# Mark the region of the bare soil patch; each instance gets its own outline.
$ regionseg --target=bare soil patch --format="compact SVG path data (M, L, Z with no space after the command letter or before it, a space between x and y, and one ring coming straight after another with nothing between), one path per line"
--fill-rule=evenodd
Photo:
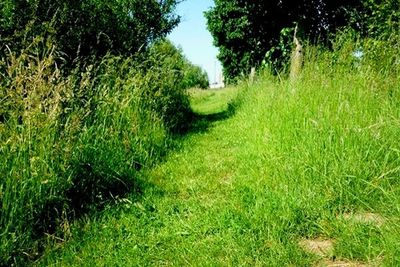
M333 267L362 267L373 266L375 265L370 265L363 263L354 261L342 260L330 260L326 259L322 261L316 266Z
M299 242L300 247L302 247L305 251L318 255L322 257L330 257L333 255L334 241L335 240L329 239L325 239L318 238L314 239L304 239Z
M324 267L371 267L380 266L379 261L372 262L368 263L365 263L357 261L353 261L344 259L334 259L334 248L335 240L331 239L316 238L314 239L304 239L299 242L299 245L304 251L320 256L322 259L315 264L315 266Z

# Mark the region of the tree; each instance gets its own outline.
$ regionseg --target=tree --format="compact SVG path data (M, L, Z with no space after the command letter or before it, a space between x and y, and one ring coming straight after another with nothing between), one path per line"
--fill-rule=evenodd
M229 81L239 76L241 72L247 69L251 63L250 54L252 50L251 46L253 39L249 30L251 26L246 8L237 1L232 1L216 0L214 8L207 12L205 14L207 21L208 28L214 39L214 43L219 49L218 59L221 61L225 78Z
M41 35L52 40L58 49L64 53L66 62L70 63L77 59L98 58L108 53L121 55L130 55L146 49L150 43L165 36L178 24L180 19L173 12L179 0L111 0L107 1L95 0L61 0L57 1L49 0L3 0L0 9L2 19L0 21L0 47L7 45L16 51L27 46L35 36Z
M197 87L205 89L209 87L208 77L207 73L199 66L195 65L188 60L185 56L181 48L175 46L172 42L167 39L163 39L151 46L149 52L144 54L144 60L151 58L155 58L154 62L162 62L162 64L169 66L170 71L174 72L177 75L179 75L179 87L186 89L190 88ZM150 65L146 67L152 67Z
M355 1L347 0L303 0L299 1L277 0L267 1L257 0L253 1L243 0L215 0L215 7L205 13L209 30L213 36L215 45L219 48L218 58L222 63L224 70L224 74L228 81L233 80L242 74L248 74L251 67L259 65L265 57L265 53L278 45L282 29L294 27L295 23L298 23L304 37L314 41L324 41L330 33L334 33L337 28L347 24L346 9L360 6L360 0ZM272 57L279 58L283 52L278 49Z
M187 60L186 67L184 73L184 83L185 88L195 88L207 89L209 86L208 76L205 70L203 70L200 66L194 65L188 61Z
M389 38L389 36L394 35L399 36L400 32L400 1L396 0L388 0L384 1L374 0L364 0L363 3L362 9L356 10L353 13L353 26L359 30L360 30L363 35L375 38L381 38L385 40Z

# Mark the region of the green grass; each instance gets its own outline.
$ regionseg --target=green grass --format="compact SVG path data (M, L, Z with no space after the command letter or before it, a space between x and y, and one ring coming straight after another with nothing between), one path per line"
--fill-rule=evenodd
M0 231L0 266L13 264L18 266L41 255L43 242L56 236L59 241L69 237L69 224L89 211L102 208L109 200L136 190L136 174L141 168L150 166L163 158L170 146L173 134L185 129L191 116L188 96L182 85L181 72L173 67L181 62L164 55L154 55L144 63L132 58L108 57L84 70L75 70L67 77L62 75L57 65L54 47L42 52L44 45L33 44L18 56L10 54L0 61Z
M354 67L347 62L348 58L337 59L334 68L326 58L331 55L322 53L315 59L311 52L300 79L293 82L279 81L265 73L251 86L244 84L235 89L192 92L192 105L204 127L195 127L167 157L165 161L153 168L141 170L137 179L142 191L115 200L117 204L108 206L101 212L89 215L70 226L71 238L65 242L50 242L46 253L36 265L73 266L143 266L148 265L253 266L309 266L315 264L323 264L323 260L371 263L387 266L399 266L400 252L400 142L400 111L399 76L375 71L367 61L363 67ZM324 239L333 241L334 247L327 258L305 251L298 243L305 239ZM358 221L347 218L353 214L363 214L368 212L380 217L383 223ZM236 113L228 112L228 101L238 94Z
M193 111L199 114L207 115L208 114L214 114L222 111L227 109L229 104L236 96L238 92L238 87L228 87L223 89L210 89L206 90L198 89L190 89L189 91L191 106Z

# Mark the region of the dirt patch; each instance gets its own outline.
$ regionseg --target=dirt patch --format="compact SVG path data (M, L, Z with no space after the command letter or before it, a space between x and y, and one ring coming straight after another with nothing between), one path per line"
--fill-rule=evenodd
M368 264L360 262L347 260L342 260L334 259L334 245L335 241L332 239L327 239L318 238L314 239L304 239L299 242L299 246L305 251L319 256L323 258L315 264L315 266L322 267L360 267L381 266L378 264Z
M364 262L355 261L344 259L335 259L334 254L334 248L335 240L326 238L317 238L313 239L303 239L298 242L299 246L305 251L312 254L319 256L320 260L316 262L315 266L338 267L369 267L382 266L382 261L380 257L372 261ZM370 224L378 226L382 226L386 220L382 215L370 212L355 212L353 213L346 213L341 215L341 218L356 223Z
M322 257L330 257L333 255L334 241L330 239L322 239L318 238L316 239L304 239L299 242L300 247L302 247L305 251L318 255Z
M354 261L336 260L327 260L327 259L322 261L318 264L315 266L326 267L363 267L376 266L374 265L370 265L363 263Z
M343 218L357 223L372 224L378 226L382 226L385 222L386 221L384 217L382 215L374 213L368 212L358 212L354 213L349 213L343 214Z

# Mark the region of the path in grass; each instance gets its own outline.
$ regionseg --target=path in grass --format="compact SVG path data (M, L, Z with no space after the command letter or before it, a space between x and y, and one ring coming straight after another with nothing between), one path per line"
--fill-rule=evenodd
M303 104L290 93L284 94L277 90L273 91L274 84L266 82L259 86L269 94L252 94L252 102L236 114L229 113L227 103L236 91L191 92L194 96L193 107L200 115L191 133L184 137L180 147L169 155L166 160L155 168L140 173L141 193L119 200L119 204L108 209L71 227L71 240L48 252L38 265L83 266L144 266L148 265L201 266L282 266L286 265L301 266L320 265L359 266L365 263L379 265L383 259L395 264L391 258L397 255L397 221L377 224L373 221L350 220L360 215L350 215L368 207L381 217L398 216L397 210L390 211L391 203L376 191L374 196L363 194L367 187L349 185L343 190L344 182L335 172L324 180L315 171L322 164L327 166L329 158L314 158L312 148L319 153L319 137L330 136L330 132L322 132L314 126L315 122L305 118L309 138L300 142L298 133L290 128L284 137L286 126L278 124L285 120L297 125L291 107L301 108ZM337 159L337 168L347 167ZM306 107L299 116L306 116L308 111ZM267 96L271 102L264 102Z
M250 223L241 199L241 190L247 189L235 186L237 179L243 178L243 170L248 168L247 162L242 161L240 152L247 141L242 139L240 132L244 129L232 128L233 118L226 114L228 101L235 92L235 88L222 91L195 92L194 110L200 113L199 120L194 128L194 132L185 138L180 148L169 156L166 162L151 170L141 173L141 179L146 181L142 194L143 198L138 199L134 196L122 201L117 211L106 211L98 220L89 219L80 231L74 228L74 241L66 244L62 251L51 254L44 262L58 262L62 265L78 265L82 263L89 265L146 265L151 264L158 265L214 264L253 263L258 261L254 257L264 245L256 241L256 234L248 227Z

